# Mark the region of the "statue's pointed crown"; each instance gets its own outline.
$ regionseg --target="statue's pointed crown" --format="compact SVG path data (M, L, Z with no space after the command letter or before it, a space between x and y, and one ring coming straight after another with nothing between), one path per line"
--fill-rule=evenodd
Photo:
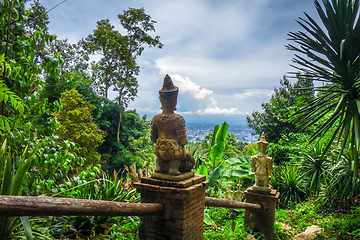
M266 144L267 146L268 143L265 138L265 134L263 131L261 137L260 141L257 142L257 144Z
M172 81L169 75L167 73L166 76L165 76L162 88L159 92L160 94L163 93L169 93L176 92L178 91L178 87L175 86Z

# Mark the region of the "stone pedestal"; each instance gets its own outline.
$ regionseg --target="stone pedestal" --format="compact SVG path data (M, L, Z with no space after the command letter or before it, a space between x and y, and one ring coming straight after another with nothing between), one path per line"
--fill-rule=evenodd
M137 190L141 195L141 203L163 203L165 210L164 215L160 216L152 216L142 217L142 228L139 234L141 240L152 240L159 239L168 240L177 239L186 240L191 239L198 240L202 240L203 234L203 224L205 201L205 190L209 187L209 183L206 180L205 176L200 175L196 175L188 179L176 182L148 177L141 178L140 182L134 183Z
M253 187L249 187L245 192L246 202L249 203L255 203L260 204L265 208L261 211L255 211L245 210L245 216L244 221L245 227L249 227L256 231L258 231L264 234L267 240L273 240L274 230L275 213L276 203L279 197L280 193L273 189L269 192L264 192L254 191Z

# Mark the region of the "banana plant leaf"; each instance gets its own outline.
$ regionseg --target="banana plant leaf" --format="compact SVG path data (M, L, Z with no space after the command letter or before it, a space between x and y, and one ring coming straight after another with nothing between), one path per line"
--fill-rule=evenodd
M251 158L247 156L240 156L238 157L230 158L225 161L231 165L246 165L250 164Z
M210 187L214 187L216 180L220 178L220 177L224 171L225 169L223 165L221 163L219 166L214 169L214 170L209 173L208 182L209 180Z
M255 178L255 174L250 172L249 170L237 169L230 169L232 170L228 170L224 172L223 171L222 177L228 178L230 180L234 180L240 178L246 178L254 180Z
M212 169L214 169L219 166L222 160L223 156L223 152L225 149L226 138L228 133L229 127L229 123L228 125L225 121L219 128L217 132L214 131L215 139L214 143L213 141L212 143L209 155L209 161L211 165Z
M214 222L208 213L204 213L204 223L208 225L215 226L216 226L215 222Z
M198 170L197 168L196 174L203 175L207 176L206 177L206 180L208 180L208 171L205 165L199 165Z

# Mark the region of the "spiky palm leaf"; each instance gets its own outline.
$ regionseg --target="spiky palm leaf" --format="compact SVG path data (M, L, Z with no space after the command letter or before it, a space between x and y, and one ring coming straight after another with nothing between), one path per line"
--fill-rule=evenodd
M343 137L339 158L347 142L350 141L354 149L355 158L353 164L353 173L355 178L357 176L359 157L359 132L360 92L360 83L359 79L360 73L360 21L357 16L359 13L359 0L322 0L323 6L316 0L315 7L323 24L323 28L317 23L310 16L305 13L306 19L301 18L298 22L306 31L292 32L289 33L290 39L296 43L295 45L288 44L287 48L300 54L295 54L294 63L293 67L300 71L306 76L316 80L324 82L324 86L316 87L315 90L321 92L321 96L308 103L309 104L296 114L301 122L302 127L305 128L317 122L326 115L331 115L328 119L318 127L317 131L312 135L311 141L321 136L333 127L335 130L325 150L325 153L329 148L337 135L339 139ZM339 125L334 125L335 121L339 121Z
M329 153L324 153L323 151L325 147L325 141L321 140L314 145L300 146L298 149L301 157L301 161L299 163L299 167L301 171L302 171L307 182L308 190L308 195L317 195L320 191L320 187L322 183L324 183L326 176L330 173L330 169L331 165Z

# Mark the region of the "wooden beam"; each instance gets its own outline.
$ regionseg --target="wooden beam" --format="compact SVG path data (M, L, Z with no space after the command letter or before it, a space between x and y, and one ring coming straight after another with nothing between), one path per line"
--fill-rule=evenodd
M218 207L228 208L239 209L258 210L263 210L263 206L260 204L247 203L245 202L232 201L225 199L221 199L209 197L205 197L205 206Z
M66 198L44 197L13 196L0 195L0 216L58 216L62 215L75 216L79 215L90 216L135 216L158 215L162 215L164 212L164 207L162 203L130 203L94 200L76 199Z

